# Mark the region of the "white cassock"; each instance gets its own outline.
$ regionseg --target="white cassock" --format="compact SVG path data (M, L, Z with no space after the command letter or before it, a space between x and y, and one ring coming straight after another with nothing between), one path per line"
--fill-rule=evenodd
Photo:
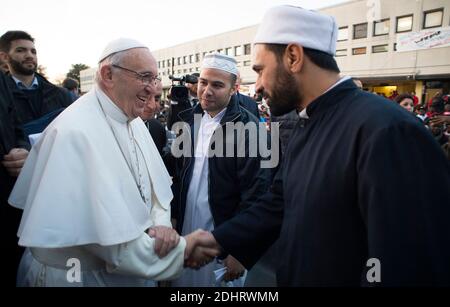
M18 286L144 286L149 284L148 280L164 280L176 278L182 271L186 241L181 237L179 245L161 260L154 252L154 240L145 233L148 228L158 225L171 227L170 218L171 180L156 148L144 124L140 118L131 121L100 89L95 88L66 109L44 132L43 136L32 149L9 199L11 205L24 210L18 233L19 245L28 247L19 268ZM79 268L81 280L75 274Z
M220 126L220 122L226 112L226 108L213 118L206 112L202 118L197 138L197 142L195 150L195 159L192 177L189 185L186 202L186 207L184 221L182 231L183 235L188 234L198 229L210 231L214 230L214 222L210 207L208 194L209 172L208 154L210 146L211 139L215 130ZM223 264L214 261L198 270L189 269L185 269L179 279L172 281L173 287L212 287L217 286L214 271L223 268ZM242 280L237 280L234 284L240 284Z

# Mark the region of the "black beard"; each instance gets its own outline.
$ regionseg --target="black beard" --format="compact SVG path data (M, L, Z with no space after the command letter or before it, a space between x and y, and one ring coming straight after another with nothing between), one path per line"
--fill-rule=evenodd
M275 116L281 116L291 112L292 111L297 108L298 104L301 102L302 98L295 80L293 76L292 76L286 71L282 65L279 65L276 74L276 78L275 82L271 96L268 96L269 100L269 105L271 114Z
M20 75L30 76L34 74L36 72L37 64L33 69L29 69L25 67L19 62L12 59L10 59L9 64L11 66L11 70Z

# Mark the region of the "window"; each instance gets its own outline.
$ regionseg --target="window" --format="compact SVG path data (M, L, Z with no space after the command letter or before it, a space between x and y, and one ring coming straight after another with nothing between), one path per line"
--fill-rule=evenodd
M165 68L165 61L162 61L162 68Z
M161 64L159 60L158 63L158 68L161 68Z
M203 52L203 56L204 58L207 54L207 52Z
M242 54L242 46L237 46L233 49L235 49L235 56L241 56Z
M177 60L178 65L181 65L181 57L178 57Z
M196 63L200 62L200 53L196 53L195 57Z
M390 19L385 19L383 20L374 22L374 31L373 35L375 36L388 35L390 31Z
M189 63L193 63L193 57L195 56L191 55L189 57Z
M380 45L372 46L372 53L381 53L388 52L388 48L389 49L387 44L383 45Z
M340 57L347 56L347 49L338 49L340 50L336 50L336 57Z
M190 68L189 71L190 73L193 72L193 68Z
M229 47L230 48L226 48L225 51L226 55L231 56L233 56L232 52L233 50L233 48Z
M367 38L367 35L368 23L362 23L364 24L360 24L354 25L354 33L353 37L354 39L358 39Z
M250 66L251 65L251 61L244 61L244 66Z
M171 59L167 60L167 67L170 67L171 65L171 60L169 60Z
M184 56L183 59L183 64L187 64L187 56Z
M439 9L424 12L424 21L423 28L426 29L438 27L441 27L443 22L443 8Z
M367 48L365 47L361 47L359 48L355 48L352 50L352 54L355 55L362 55L367 53Z
M348 27L341 27L343 28L339 28L338 35L338 41L344 41L348 40Z
M246 55L250 55L251 53L251 44L247 44L245 45L244 46L244 54Z
M408 16L403 16L397 17L397 21L396 30L397 33L408 32L412 31L413 23L413 15L406 15Z
M397 51L397 43L394 43L393 50L396 51Z

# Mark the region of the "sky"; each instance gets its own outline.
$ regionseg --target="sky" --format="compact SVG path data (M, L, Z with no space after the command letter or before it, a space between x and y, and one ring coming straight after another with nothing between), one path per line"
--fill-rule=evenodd
M259 23L267 9L276 5L287 4L313 9L317 9L344 2L349 0L228 0L222 1L210 0L56 0L0 0L0 36L9 30L24 30L35 38L39 64L46 67L47 75L52 82L62 78L70 69L72 64L82 63L94 67L101 52L108 42L119 37L127 37L136 39L148 45L151 50L162 49L193 40L230 31Z

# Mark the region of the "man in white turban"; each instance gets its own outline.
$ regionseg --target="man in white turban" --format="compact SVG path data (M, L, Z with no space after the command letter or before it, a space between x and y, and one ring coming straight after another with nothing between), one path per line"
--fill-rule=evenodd
M174 217L180 234L188 234L198 229L212 230L240 212L269 188L271 169L261 167L262 160L261 149L258 154L251 155L253 145L260 144L259 140L267 137L266 128L258 126L258 119L241 106L235 94L235 86L238 72L234 58L219 54L207 54L203 60L198 85L199 104L192 109L180 113L179 117L182 122L188 123L194 140L190 145L190 156L186 154L181 158L183 167L176 176L175 191L179 191L172 204ZM186 269L180 278L173 282L173 286L186 287L209 287L222 284L222 279L226 282L233 282L233 286L243 286L245 269L232 255L228 255L222 262L216 261L198 270Z
M132 39L118 39L108 45L100 58L95 88L63 112L45 131L42 137L33 148L9 200L10 204L24 210L18 234L20 238L19 245L28 247L19 268L18 286L143 286L149 284L148 280L156 281L176 278L183 268L185 247L191 238L180 238L170 224L171 181L153 141L139 116L149 98L155 94L157 72L156 61L146 46Z
M341 287L370 286L450 286L450 227L448 221L450 214L450 164L428 130L415 118L390 101L360 90L350 77L341 77L335 58L338 27L333 17L292 6L277 6L267 12L256 34L253 51L253 68L257 75L255 90L267 100L273 115L280 116L296 110L301 118L292 133L279 170L272 183L270 190L248 209L214 229L206 243L210 246L215 242L249 269L274 241L278 239L277 286L337 286Z

